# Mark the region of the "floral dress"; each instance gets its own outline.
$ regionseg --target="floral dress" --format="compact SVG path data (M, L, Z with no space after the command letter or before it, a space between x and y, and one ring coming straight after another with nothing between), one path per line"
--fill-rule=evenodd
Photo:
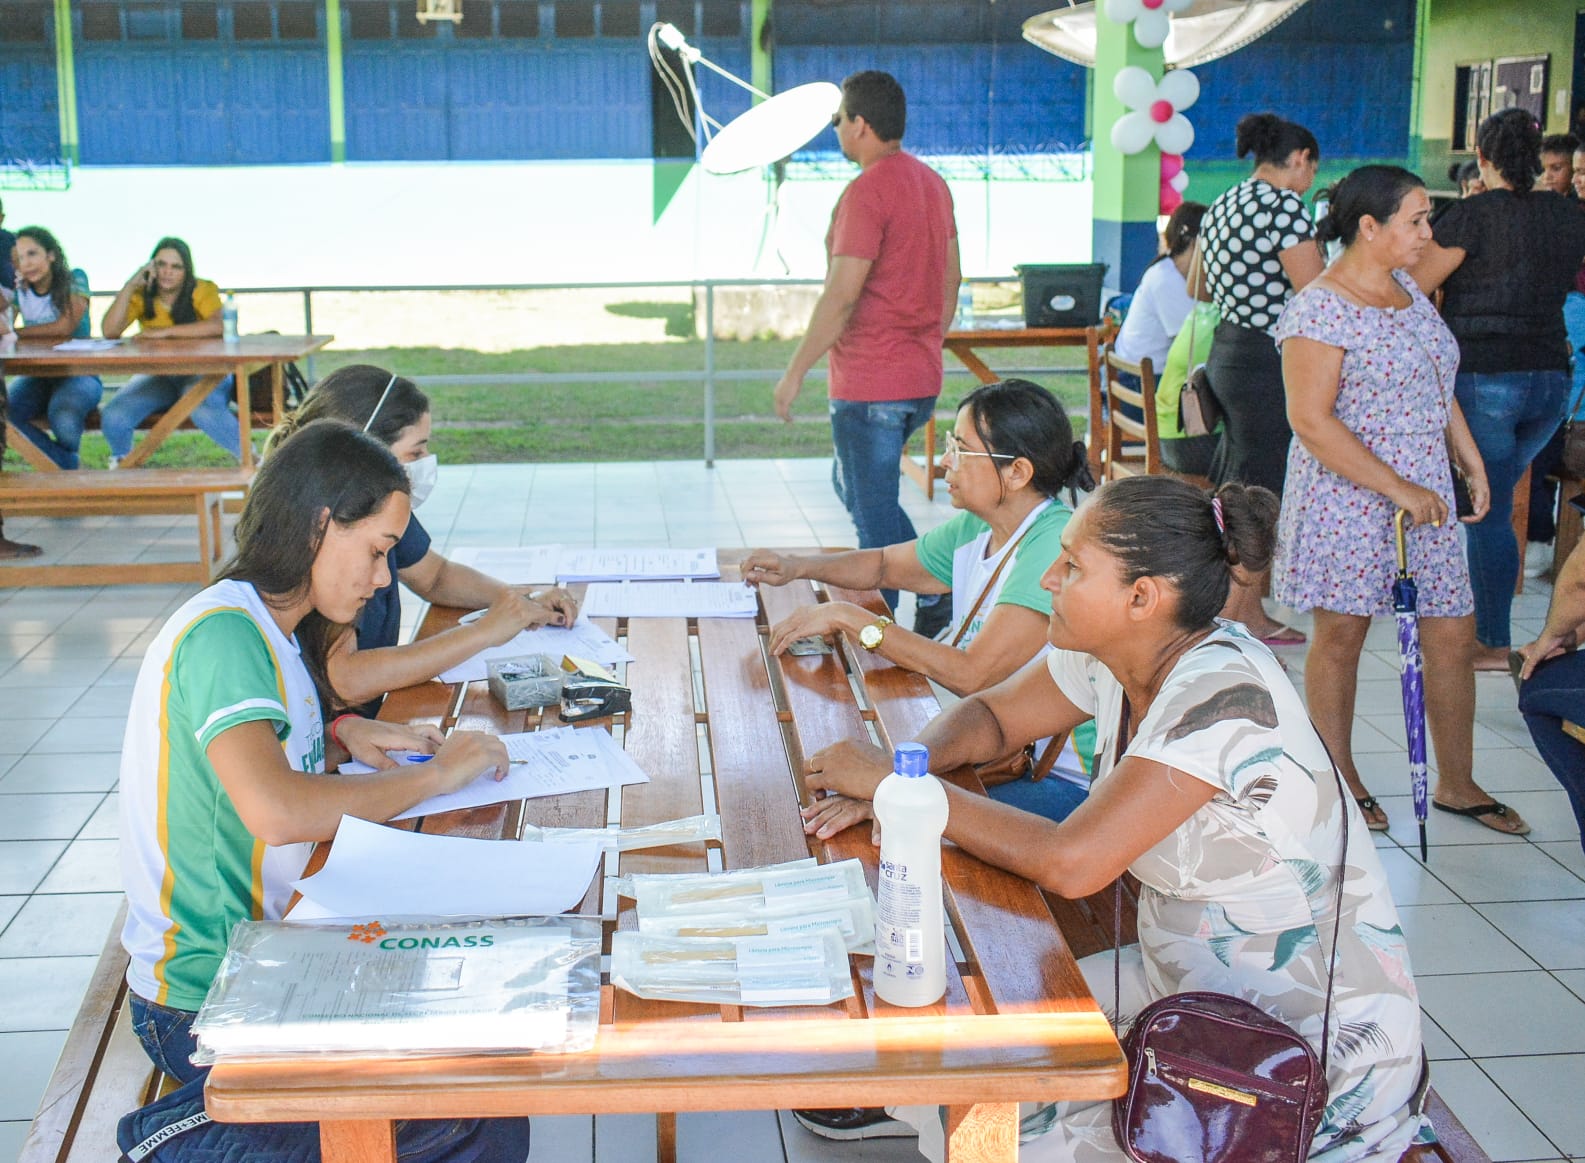
M1361 307L1322 287L1309 286L1292 297L1274 330L1278 342L1297 335L1344 351L1335 415L1373 454L1408 481L1438 492L1452 513L1454 502L1445 431L1450 417L1458 358L1457 344L1431 304L1404 271L1394 275L1411 296L1411 306L1402 309ZM1302 610L1318 608L1361 617L1392 614L1390 588L1397 569L1392 501L1325 468L1298 438L1290 445L1273 574L1273 594L1283 605ZM1409 567L1417 578L1422 616L1451 617L1473 613L1473 594L1456 521L1437 527L1413 526L1407 536Z
M1319 1054L1340 858L1344 877L1327 1071L1330 1100L1309 1157L1312 1163L1396 1162L1421 1133L1421 1016L1406 943L1371 836L1352 798L1339 795L1339 781L1299 696L1270 651L1235 623L1222 623L1177 661L1123 753L1161 763L1215 788L1214 798L1129 867L1142 883L1138 913L1139 946L1125 950L1120 1031L1144 1005L1176 993L1205 990L1239 996L1298 1031ZM1071 1163L1115 1163L1125 1158L1112 1133L1110 1102L1024 1107L1019 1160ZM1112 772L1124 691L1115 677L1091 656L1058 650L1046 660L1056 685L1074 705L1094 715L1098 738L1097 786ZM922 1152L941 1157L937 1110L906 1107L893 1112L920 1127ZM1102 1007L1112 1006L1112 955L1108 950L1081 962ZM1347 852L1342 851L1343 813L1348 815Z

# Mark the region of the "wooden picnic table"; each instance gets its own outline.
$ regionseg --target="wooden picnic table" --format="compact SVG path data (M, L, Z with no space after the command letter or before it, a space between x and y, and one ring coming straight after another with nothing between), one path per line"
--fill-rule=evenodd
M217 1062L208 1082L207 1105L212 1117L235 1121L319 1121L325 1160L393 1161L393 1119L658 1112L659 1157L675 1158L675 1112L931 1103L947 1105L949 1159L1004 1162L1016 1159L1018 1101L1111 1099L1126 1086L1126 1063L1036 885L980 862L948 843L942 856L949 914L963 957L948 956L948 990L942 1003L922 1010L895 1009L874 997L869 956L852 957L856 996L842 1004L771 1009L649 1001L603 985L600 1034L589 1053L356 1059L309 1053ZM824 861L859 857L874 887L876 856L866 828L852 828L825 843L805 839L799 815L804 757L833 741L874 736L884 747L913 738L939 708L926 680L863 651L770 659L764 645L766 624L825 596L803 582L763 591L760 619L599 619L637 659L625 667L634 709L605 721L652 781L611 792L584 792L432 816L415 825L429 832L514 840L526 821L545 826L645 825L716 809L723 819L722 867L739 868L815 855ZM480 681L460 687L430 683L391 694L382 718L501 733L559 725L556 711L505 712ZM624 853L619 872L700 872L708 867L702 844ZM607 933L637 925L631 902L604 896L597 876L578 912L605 918ZM419 629L421 638L454 624L463 611L431 608ZM830 589L829 597L883 610L877 594ZM723 575L734 579L743 551L721 551ZM977 788L972 773L946 777Z
M140 336L125 339L114 346L92 350L56 351L55 340L31 341L21 337L13 350L0 351L0 369L8 376L132 375L145 374L195 376L199 378L172 406L120 464L122 469L140 466L228 375L235 376L242 466L249 469L254 464L251 443L253 405L249 398L248 376L262 368L271 369L272 389L269 411L277 423L283 413L283 365L322 349L334 339L331 335L245 335L229 343L220 338L155 340ZM11 446L38 471L58 471L58 467L7 421Z
M1105 337L1101 325L1080 328L1040 328L974 329L948 332L943 341L944 350L950 352L984 385L1004 378L989 367L979 355L978 350L1032 347L1088 346L1091 389L1091 433L1099 431L1098 390L1100 379L1099 348ZM905 452L901 464L903 472L925 492L927 498L933 499L935 481L945 476L945 469L936 461L935 420L933 416L926 421L924 429L924 458L922 463ZM1098 445L1091 439L1092 469L1099 480Z

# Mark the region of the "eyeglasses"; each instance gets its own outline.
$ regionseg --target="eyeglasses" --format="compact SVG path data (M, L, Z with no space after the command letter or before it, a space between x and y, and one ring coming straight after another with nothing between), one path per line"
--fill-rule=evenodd
M1016 456L1009 454L1003 454L965 449L954 433L949 431L945 436L945 446L940 459L944 460L948 458L959 459L963 457L981 457L996 459L1017 460Z

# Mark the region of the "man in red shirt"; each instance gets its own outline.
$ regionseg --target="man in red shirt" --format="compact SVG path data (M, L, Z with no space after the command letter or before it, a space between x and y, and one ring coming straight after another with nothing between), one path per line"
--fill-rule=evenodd
M805 333L774 393L776 413L786 422L809 369L828 351L830 408L834 449L833 487L855 522L861 549L912 541L916 530L899 503L900 459L907 438L931 415L942 384L942 340L954 313L961 271L951 195L941 176L901 149L907 108L902 88L890 74L868 70L848 77L833 125L845 156L862 168L838 200L826 241L829 272Z

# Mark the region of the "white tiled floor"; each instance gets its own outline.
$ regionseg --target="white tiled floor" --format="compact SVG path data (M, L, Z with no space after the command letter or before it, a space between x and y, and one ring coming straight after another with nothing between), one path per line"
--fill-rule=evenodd
M1585 1159L1585 1106L1578 1101L1585 1072L1585 858L1565 798L1529 743L1506 676L1478 679L1477 777L1534 824L1529 839L1506 838L1468 821L1432 814L1430 863L1421 866L1404 764L1393 631L1384 623L1373 629L1362 664L1355 746L1361 773L1391 814L1393 831L1376 838L1412 949L1426 1015L1426 1042L1436 1087L1497 1161ZM0 590L0 1062L0 1158L15 1156L119 901L115 851L117 751L132 678L149 637L194 587L134 586L105 589ZM851 525L830 491L828 460L722 462L712 472L695 463L505 466L448 468L422 515L438 547L559 541L572 545L653 544L852 544ZM905 1140L839 1145L814 1138L784 1115L763 1112L684 1116L679 1123L680 1158L901 1161L919 1156ZM42 543L53 560L77 559L110 546L125 561L166 556L195 537L184 518L9 520L8 535ZM653 1120L626 1117L537 1120L533 1159L627 1163L653 1158ZM1534 584L1515 604L1516 638L1534 634L1548 593ZM951 513L904 484L903 499L922 531ZM1293 674L1302 675L1303 649L1282 651ZM408 627L417 619L417 602L403 603Z

